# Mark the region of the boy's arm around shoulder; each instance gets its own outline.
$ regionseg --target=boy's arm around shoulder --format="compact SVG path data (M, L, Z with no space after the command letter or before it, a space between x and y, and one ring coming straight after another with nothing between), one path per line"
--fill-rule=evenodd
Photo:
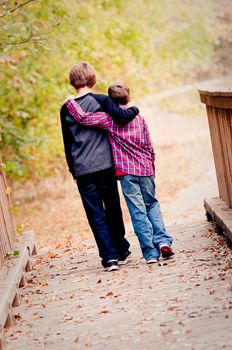
M138 108L134 106L127 109L120 108L109 96L101 94L93 94L93 96L98 102L101 106L104 112L105 112L111 116L116 123L124 125L128 123L134 119L139 112Z
M93 126L101 128L108 129L109 125L113 122L111 117L107 114L104 112L84 112L78 103L72 98L69 98L65 100L65 104L69 112L74 118L77 122L83 125L88 126Z

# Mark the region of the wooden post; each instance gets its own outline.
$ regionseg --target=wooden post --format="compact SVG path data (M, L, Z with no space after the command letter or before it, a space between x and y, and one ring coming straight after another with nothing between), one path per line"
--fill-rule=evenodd
M209 216L213 218L222 229L227 232L227 236L232 240L232 225L231 220L232 210L232 88L221 88L219 89L199 90L201 102L205 104L207 112L212 146L216 171L219 193L220 198L208 201L206 199L205 204L206 210Z
M6 254L10 252L13 247L15 240L16 233L14 219L12 211L12 207L9 196L9 189L7 185L5 176L3 170L1 156L0 158L0 267L2 266L5 259Z

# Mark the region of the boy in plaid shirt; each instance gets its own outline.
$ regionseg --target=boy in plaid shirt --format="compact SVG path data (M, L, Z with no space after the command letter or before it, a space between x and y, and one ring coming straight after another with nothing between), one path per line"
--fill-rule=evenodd
M143 256L148 264L157 262L161 254L163 258L168 258L174 254L171 245L173 240L166 230L163 221L159 203L155 196L155 184L154 179L155 167L154 165L155 155L152 143L148 129L144 119L139 114L129 123L125 125L117 125L109 115L104 112L84 112L78 104L71 98L67 98L66 105L70 114L75 118L77 122L87 126L102 128L106 130L111 144L116 174L121 183L122 189L130 214L134 230L138 238ZM127 108L130 101L130 95L129 88L124 84L112 84L108 90L109 96L120 105Z

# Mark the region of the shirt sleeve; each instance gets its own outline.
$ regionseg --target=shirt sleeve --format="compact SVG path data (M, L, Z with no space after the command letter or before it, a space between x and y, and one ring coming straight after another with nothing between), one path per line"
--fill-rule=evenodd
M117 124L121 124L124 125L128 123L134 119L139 113L139 109L138 108L134 106L127 109L124 109L117 105L109 96L100 94L93 94L92 96L96 99L101 106L104 112L105 112L110 115Z
M72 135L66 123L66 117L68 113L67 107L64 105L63 105L60 111L60 116L62 132L64 147L65 154L68 167L70 172L73 176L74 178L74 167L72 155L71 151L72 149Z
M147 124L146 123L144 119L144 135L146 148L148 149L151 154L153 166L155 171L155 164L154 166L155 160L155 153L153 145L150 134L148 128Z
M108 130L113 121L112 120L112 119L107 113L103 112L84 112L82 109L75 100L71 99L69 99L66 103L69 113L73 116L76 121L83 125L88 126L92 126L102 128Z

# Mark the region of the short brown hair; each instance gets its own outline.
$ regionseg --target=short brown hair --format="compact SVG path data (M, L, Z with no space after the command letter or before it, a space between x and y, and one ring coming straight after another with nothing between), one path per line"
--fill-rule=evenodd
M117 103L122 105L126 105L130 100L130 91L126 84L122 83L115 83L117 84L112 84L108 89L108 95Z
M81 63L74 65L69 74L69 81L72 86L77 90L81 88L86 86L90 88L91 88L95 85L96 81L96 76L95 72L91 66L86 62L81 62Z

